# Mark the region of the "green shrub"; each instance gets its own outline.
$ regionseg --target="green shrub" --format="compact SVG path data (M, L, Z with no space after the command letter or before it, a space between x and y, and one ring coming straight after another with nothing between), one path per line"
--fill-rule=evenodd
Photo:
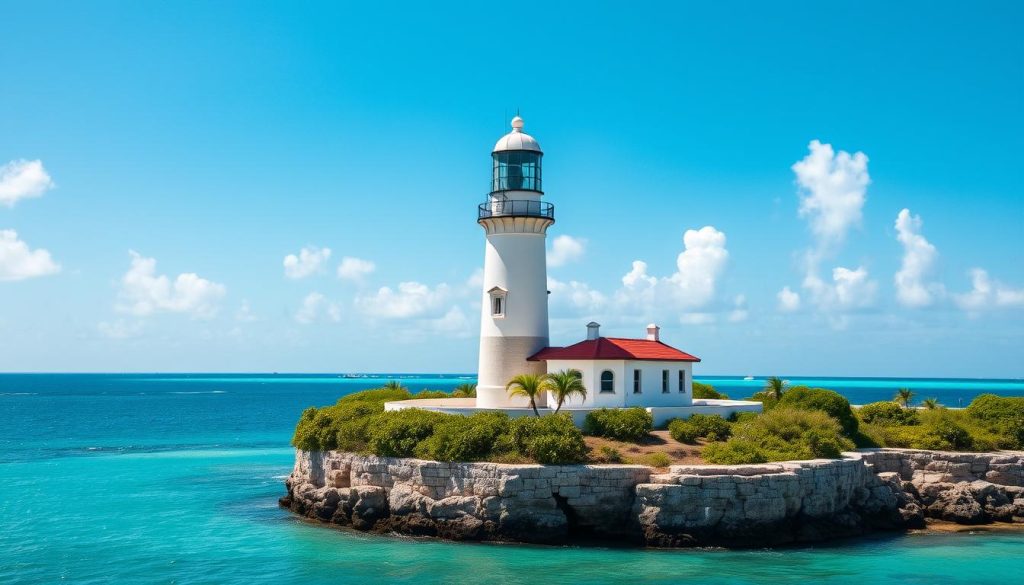
M374 417L368 429L368 447L376 455L388 457L408 457L413 455L418 444L433 434L435 427L447 418L443 414L412 408L397 411L381 413Z
M542 464L565 464L582 462L585 458L587 449L581 433L568 414L553 414L540 417L520 417L511 421L509 431L512 443L518 452Z
M867 404L857 410L857 414L864 423L883 425L913 425L919 422L916 410L912 409L904 408L894 402L888 401Z
M623 459L622 453L616 448L606 445L602 445L598 450L594 457L596 461L606 463L621 463Z
M722 441L728 439L731 434L731 429L730 425L724 418L719 415L714 415L694 414L687 420L698 430L698 436L706 438L712 441Z
M510 441L500 441L501 437L508 432L510 420L506 414L495 412L483 412L467 416L448 415L435 426L431 435L424 438L414 452L418 457L442 461L468 461L485 460L492 456L498 456L512 450Z
M771 394L765 391L760 391L753 394L748 400L762 402L764 411L769 410L778 404L778 399Z
M809 388L805 386L800 386L789 389L778 403L778 408L788 407L803 410L816 410L824 412L838 421L847 437L856 433L859 423L847 399L834 391L820 388Z
M653 427L653 416L642 408L617 408L613 409L603 408L589 412L584 420L583 432L588 435L596 436L625 441L636 442L648 436Z
M407 400L412 397L408 390L402 387L395 388L382 388L362 391L350 394L343 397L338 400L338 404L345 403L345 404L358 402L371 403L378 403L382 406L384 402Z
M727 395L716 391L712 385L694 381L692 383L692 397L699 399L728 399Z
M452 398L452 395L446 392L438 390L429 390L425 389L411 396L412 399L441 399Z
M836 458L841 456L841 451L854 448L853 443L843 435L839 422L822 411L789 408L780 406L758 417L733 425L733 437L723 444L712 444L704 449L703 455L709 462L723 464L750 463L818 458Z
M661 452L654 452L646 455L643 459L643 463L652 467L661 468L668 467L671 463L671 459L668 454Z
M984 394L975 398L966 410L967 415L985 427L989 432L999 436L999 443L1002 448L1017 449L1024 449L1024 397L1001 397L990 394Z
M669 423L668 428L670 435L673 439L682 443L694 444L700 436L699 432L696 426L687 420L679 419L675 419Z

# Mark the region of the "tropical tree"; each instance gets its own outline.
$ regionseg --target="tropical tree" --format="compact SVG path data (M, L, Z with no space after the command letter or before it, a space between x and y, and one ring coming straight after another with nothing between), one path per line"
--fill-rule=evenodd
M530 407L532 408L536 416L540 417L536 402L537 397L542 395L543 390L542 387L545 377L532 374L519 374L511 379L506 386L506 391L510 397L523 397L528 398Z
M476 393L477 383L464 383L457 386L454 390L452 394L453 397L467 398L476 397Z
M923 407L930 410L935 409L941 408L942 405L939 402L937 398L925 398L921 403Z
M914 396L914 392L908 388L900 388L894 397L894 401L898 403L905 408L909 406Z
M389 380L383 385L383 389L390 390L407 390L400 382L393 380Z
M582 375L580 371L575 369L569 369L547 374L543 378L541 385L541 389L550 393L556 398L556 406L555 413L558 413L565 400L574 395L578 395L582 398L586 398L587 390L582 381Z
M787 382L776 376L772 376L767 379L763 390L764 394L772 398L777 401L781 399L786 387Z

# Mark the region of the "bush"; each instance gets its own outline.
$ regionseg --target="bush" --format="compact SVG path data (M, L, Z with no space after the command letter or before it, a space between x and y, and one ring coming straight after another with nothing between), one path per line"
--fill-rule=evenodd
M728 399L728 396L715 390L713 386L701 382L693 381L692 384L692 397L699 399Z
M642 408L617 408L613 409L603 408L589 412L584 420L583 432L588 435L596 436L625 441L636 442L646 437L651 431L653 427L653 416Z
M694 444L700 436L698 429L695 425L686 420L680 419L675 419L670 422L668 426L669 433L673 439L682 443Z
M712 441L723 441L727 439L731 436L731 428L729 423L719 415L714 415L694 414L687 420L698 430L698 436L706 438Z
M748 400L762 402L763 408L765 411L769 410L778 404L778 400L772 395L765 391L760 391L753 394Z
M1024 449L1024 397L1001 397L990 394L984 394L975 398L966 410L967 415L982 425L990 432L999 436L999 443L1002 448L1017 449Z
M919 422L916 410L904 408L894 402L888 401L867 404L858 409L857 413L861 420L868 424L887 425L913 425Z
M510 441L500 441L501 437L508 432L510 420L506 414L495 412L483 412L467 416L449 415L433 428L433 434L424 438L415 451L417 457L442 461L465 461L484 460L492 456L499 456L513 450Z
M599 462L606 463L621 463L623 459L622 453L616 448L606 445L602 445L594 456L594 459Z
M660 452L654 452L645 456L643 460L645 464L652 467L661 468L668 467L671 463L671 458L666 453Z
M585 458L587 449L580 430L574 425L570 416L566 414L553 414L540 417L521 417L511 421L509 430L512 444L518 452L542 464L565 464L582 462Z
M436 390L429 390L425 389L411 396L412 399L443 399L450 398L453 396L447 392Z
M368 429L368 448L377 455L388 457L407 457L412 456L418 444L425 439L433 434L435 427L446 418L443 414L413 408L390 412L383 412L374 417Z
M820 458L839 458L843 450L852 449L854 444L842 434L842 428L838 421L822 411L789 408L780 406L758 417L734 425L732 438L725 443L709 445L703 452L704 458L713 463L728 464Z
M777 408L793 408L801 410L816 410L824 412L835 419L840 423L844 434L851 436L857 432L859 423L851 408L849 401L841 395L833 391L820 388L809 388L805 386L799 386L790 389L785 393L779 402Z

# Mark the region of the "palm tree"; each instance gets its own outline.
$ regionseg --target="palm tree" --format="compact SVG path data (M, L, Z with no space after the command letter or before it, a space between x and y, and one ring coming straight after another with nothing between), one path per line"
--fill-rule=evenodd
M407 390L400 382L393 380L389 380L384 384L382 388L386 390Z
M550 393L556 398L556 405L555 414L559 411L565 400L574 395L578 395L585 399L587 391L582 381L582 375L580 371L575 369L569 369L547 374L543 378L541 385L541 389Z
M476 397L476 393L477 383L464 383L457 386L452 393L453 397L467 398Z
M767 378L763 391L766 395L777 401L781 399L786 387L787 382L776 376Z
M936 409L941 408L941 404L939 402L937 398L925 398L921 403L924 408L929 409Z
M894 397L894 401L898 403L905 408L909 406L914 396L914 392L908 388L900 388Z
M543 377L532 374L521 374L512 378L505 387L510 397L514 397L519 396L528 398L530 407L532 408L536 416L540 417L536 404L536 398L542 394Z

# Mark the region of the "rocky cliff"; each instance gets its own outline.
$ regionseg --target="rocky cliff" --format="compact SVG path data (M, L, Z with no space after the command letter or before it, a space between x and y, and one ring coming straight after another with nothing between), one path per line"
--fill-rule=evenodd
M611 539L653 546L755 546L814 541L882 529L895 530L924 526L926 517L970 524L994 522L1024 522L1024 452L971 454L886 449L847 453L841 460L818 460L742 466L672 466L667 473L654 473L649 467L624 465L580 465L562 466L449 463L358 455L340 452L297 452L295 468L286 482L288 493L280 502L297 513L326 522L367 530L468 540L501 540L552 544L583 539Z

